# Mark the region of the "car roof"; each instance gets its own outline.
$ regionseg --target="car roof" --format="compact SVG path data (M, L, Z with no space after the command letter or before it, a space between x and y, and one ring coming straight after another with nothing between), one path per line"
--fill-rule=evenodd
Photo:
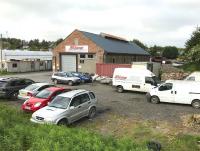
M31 84L34 85L43 86L46 85L52 85L54 84L46 83L39 82Z
M64 93L60 94L59 96L65 97L69 97L70 98L76 95L84 92L89 92L87 90L81 89L77 89L79 90L74 90Z
M0 81L4 81L5 82L9 81L14 80L26 79L26 78L12 77L2 77L1 79L0 77Z
M53 86L46 89L49 89L47 90L54 91L66 89L66 88Z

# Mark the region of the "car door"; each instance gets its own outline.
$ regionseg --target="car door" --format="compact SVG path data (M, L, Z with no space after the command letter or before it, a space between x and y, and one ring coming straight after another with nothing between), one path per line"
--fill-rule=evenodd
M7 87L8 91L8 96L10 97L14 92L18 92L21 88L21 86L19 80L11 80L8 84L8 89Z
M88 93L85 93L80 95L81 97L81 106L80 111L81 113L80 112L81 117L87 116L88 114L89 106L91 105L91 101L89 96Z
M158 96L161 102L169 102L173 103L174 101L174 99L175 95L174 97L173 84L171 83L165 83L160 86L159 87L157 92L157 96Z
M81 96L79 95L80 96L75 96L72 100L69 107L70 107L69 110L70 110L69 113L69 118L70 122L76 121L77 120L81 118Z

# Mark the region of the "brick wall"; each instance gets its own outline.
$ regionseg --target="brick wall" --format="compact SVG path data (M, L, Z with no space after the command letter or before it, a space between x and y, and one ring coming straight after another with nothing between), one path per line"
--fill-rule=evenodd
M70 35L63 40L64 41L60 43L53 51L53 55L55 59L53 60L54 68L56 65L56 67L55 71L56 70L60 68L59 64L60 60L59 55L60 52L64 52L68 53L65 50L65 46L68 45L74 45L75 43L75 39L78 39L78 45L88 45L88 50L89 52L87 53L94 53L96 57L96 59L94 63L96 64L97 63L103 63L103 59L104 51L101 47L98 46L92 41L88 38L83 35L84 34L77 30L74 30ZM92 67L95 65L91 65ZM78 64L79 66L79 61ZM56 59L56 63L55 61Z

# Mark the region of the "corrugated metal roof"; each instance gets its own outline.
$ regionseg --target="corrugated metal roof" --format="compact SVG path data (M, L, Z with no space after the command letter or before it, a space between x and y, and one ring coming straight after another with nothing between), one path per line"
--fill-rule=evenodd
M117 40L111 39L106 38L100 35L83 31L79 31L81 32L88 38L90 39L105 50L108 53L113 53L130 54L145 55L149 55L149 53L134 43L132 43L124 41Z
M12 59L18 60L22 60L29 59L29 60L33 59L48 60L52 60L52 57L53 55L51 51L36 51L20 50L2 50L2 59L6 61L8 61Z

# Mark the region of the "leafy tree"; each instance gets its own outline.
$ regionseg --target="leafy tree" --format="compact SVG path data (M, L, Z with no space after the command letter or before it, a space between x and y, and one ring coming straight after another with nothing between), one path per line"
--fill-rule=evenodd
M153 56L160 56L162 53L164 48L163 47L154 45L154 46L149 48L149 53Z
M136 43L135 44L142 48L146 50L147 48L148 50L148 47L140 41L136 39L134 39L130 42Z
M170 59L176 59L178 55L178 49L174 46L168 46L164 47L164 49L162 55L162 56L167 58Z
M195 46L188 52L187 57L188 61L193 62L200 63L200 44L199 44Z
M190 39L186 41L185 45L187 52L189 50L193 47L199 44L200 44L200 27L197 27L196 29L192 34Z

